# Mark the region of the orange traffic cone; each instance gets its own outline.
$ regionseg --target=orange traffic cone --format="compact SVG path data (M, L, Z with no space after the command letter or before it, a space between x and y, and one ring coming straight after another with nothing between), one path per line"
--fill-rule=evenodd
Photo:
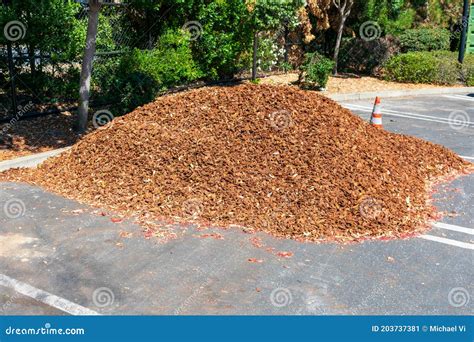
M376 97L372 113L370 120L370 124L373 126L380 128L383 128L382 121L381 102L380 98L378 97Z

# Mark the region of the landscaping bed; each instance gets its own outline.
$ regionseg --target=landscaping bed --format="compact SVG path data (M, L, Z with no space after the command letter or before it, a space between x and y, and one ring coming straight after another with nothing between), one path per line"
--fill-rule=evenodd
M267 232L279 237L313 241L333 240L346 241L384 237L403 237L423 230L433 213L429 198L430 187L441 178L467 172L472 166L444 147L415 138L391 133L375 128L328 98L292 87L244 84L237 86L204 88L162 97L86 136L70 150L45 162L36 169L9 170L1 175L3 179L33 183L52 191L94 206L100 206L128 215L151 218L173 218L178 221L193 221L216 226L238 225Z
M0 161L3 161L29 155L35 154L72 145L76 142L78 137L72 130L74 119L73 115L69 112L63 112L63 113L45 116L22 121L17 121L0 125L0 130L3 134L0 137Z
M361 76L350 74L340 74L338 77L330 76L325 92L322 92L322 95L328 94L349 93L356 93L371 92L395 90L429 89L443 87L447 87L442 85L413 83L406 83L387 81L375 77L365 76ZM281 85L288 85L295 84L298 80L298 73L289 73L287 74L265 77L260 80L260 84ZM450 87L462 87L462 85L450 85Z

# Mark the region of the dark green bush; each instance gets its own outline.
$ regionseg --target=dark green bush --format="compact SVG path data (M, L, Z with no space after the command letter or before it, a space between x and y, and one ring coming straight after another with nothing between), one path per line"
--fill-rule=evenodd
M341 46L341 50L338 63L339 69L348 72L352 72L373 75L377 75L381 66L393 55L399 52L399 43L397 38L393 36L387 36L385 37L369 41L366 41L360 38L352 38L348 40L344 40Z
M416 29L410 29L405 31L401 34L399 36L401 51L404 52L423 51L444 50L449 50L450 46L450 33L447 29L433 28L420 28Z
M56 99L67 100L76 99L78 95L79 81L80 72L78 67L68 64L70 65L65 65L61 68L57 67L48 72L38 71L34 74L27 72L21 72L17 74L17 87L20 91L28 93L29 89L34 89L36 99L46 102Z
M136 49L118 58L113 58L96 63L94 70L94 88L97 92L95 98L99 102L112 103L116 110L116 114L123 114L137 107L153 100L159 91L195 80L201 77L202 73L193 61L188 38L184 33L170 31L161 36L154 50L140 50Z
M385 78L388 80L403 82L420 83L445 84L454 84L460 81L465 81L464 79L461 65L457 61L456 54L448 51L434 51L430 52L411 52L394 56L387 61L384 68Z
M303 63L300 67L300 82L303 87L315 88L316 87L325 88L329 78L334 66L334 62L318 53L317 51L313 53L308 53L305 55L305 59Z

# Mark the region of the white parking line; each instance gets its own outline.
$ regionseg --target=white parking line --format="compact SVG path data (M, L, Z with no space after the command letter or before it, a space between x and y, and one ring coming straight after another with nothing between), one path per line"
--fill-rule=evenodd
M474 160L474 157L460 156L462 158L470 160Z
M65 299L36 288L27 284L14 279L0 273L0 285L12 289L21 294L43 303L54 308L72 315L101 315L97 312L69 301Z
M415 117L408 115L404 115L387 113L384 111L383 113L387 115L402 117L420 120L425 121L436 122L445 124L449 122L438 120L434 120L432 119ZM345 108L352 110L357 110L371 113L372 111L373 110L368 107L364 107L351 105L344 105Z
M440 222L437 222L432 225L438 228L454 231L468 234L473 235L474 235L474 230L473 228L459 227L461 226L452 225Z
M438 120L447 121L447 122L452 121L448 118L445 118L434 116L422 114L413 113L407 112L403 112L386 108L382 108L383 112L387 112L405 115L434 119ZM366 106L354 104L349 104L350 106L357 107L364 109L368 109L372 110L372 108Z
M474 244L441 237L425 234L423 235L419 236L419 238L445 244L462 248L472 250L474 250ZM440 222L433 223L433 227L447 230L454 231L471 235L474 235L474 229L472 228L463 227L455 225L448 224Z
M444 95L444 97L458 99L469 101L474 101L474 98L472 97L471 97L464 95Z
M458 247L471 250L474 250L474 244L462 242L455 240L440 237L426 234L418 237L423 239L441 243Z
M414 116L406 115L395 114L383 112L383 114L391 116L397 116L402 118L406 118L425 121L437 122L446 124L449 123L445 121L428 119L415 117ZM353 110L359 110L363 112L365 112L372 113L372 109L368 108L365 109L363 108L354 107L347 105L346 104L345 108Z
M390 116L404 117L418 120L434 122L442 123L447 124L453 124L466 125L469 127L474 127L474 122L467 121L467 122L445 118L419 114L403 112L392 110L386 109L382 110L383 114ZM366 112L372 112L372 108L360 105L350 104L342 104L343 107L353 110L358 110Z

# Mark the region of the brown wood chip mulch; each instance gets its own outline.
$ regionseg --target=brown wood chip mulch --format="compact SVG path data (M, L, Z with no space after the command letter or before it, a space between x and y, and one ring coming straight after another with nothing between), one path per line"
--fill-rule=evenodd
M292 87L244 84L230 87L210 87L161 97L85 137L69 151L56 158L49 159L36 170L10 170L1 177L37 184L49 190L91 205L104 207L129 215L153 215L157 217L178 217L185 221L196 220L218 226L239 225L267 232L279 237L311 241L333 240L346 241L383 237L402 237L421 231L434 213L429 200L430 187L442 178L472 171L472 166L444 147L412 137L390 133L373 127L330 99Z

